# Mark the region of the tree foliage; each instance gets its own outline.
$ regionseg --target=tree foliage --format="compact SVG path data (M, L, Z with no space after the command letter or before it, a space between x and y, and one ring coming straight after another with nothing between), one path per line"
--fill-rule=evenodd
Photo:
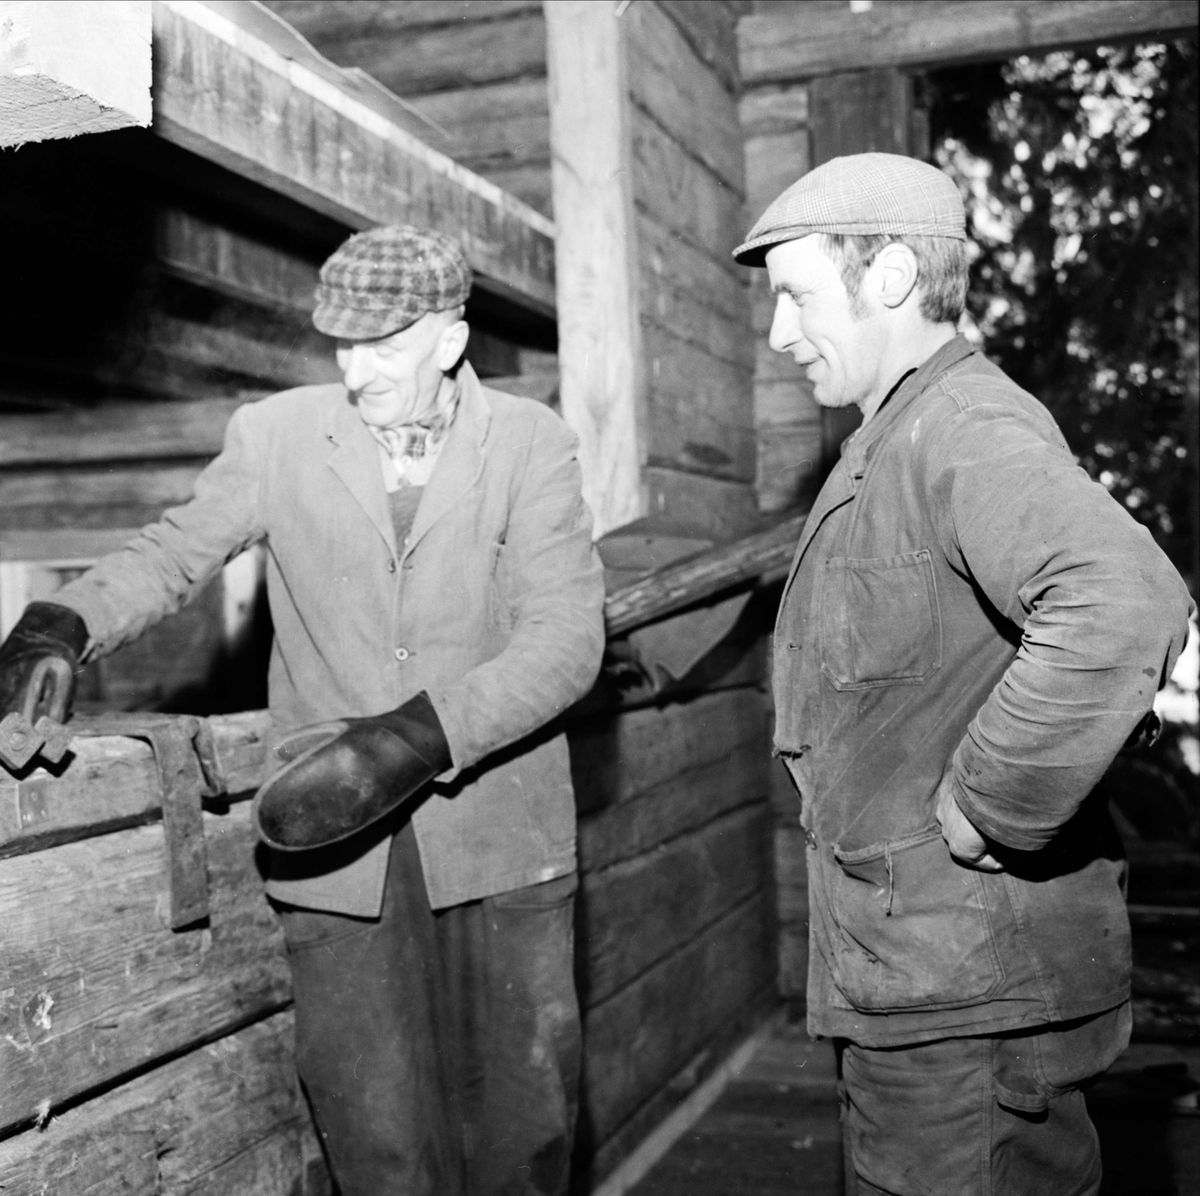
M941 71L931 76L931 122L937 163L956 177L968 198L968 230L975 247L968 311L990 357L1050 408L1085 468L1146 525L1196 589L1197 321L1197 74L1195 42L1182 42L1050 53L1046 57Z

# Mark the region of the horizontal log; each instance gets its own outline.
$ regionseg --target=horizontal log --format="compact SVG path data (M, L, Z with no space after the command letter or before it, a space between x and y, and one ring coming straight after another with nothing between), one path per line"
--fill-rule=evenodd
M744 91L739 100L739 118L745 141L761 136L789 132L807 126L809 118L808 85L789 83L777 86L763 86Z
M802 127L755 135L745 140L747 209L755 219L776 197L808 172L810 165L810 133L807 127Z
M748 369L753 367L754 348L745 331L750 315L744 279L736 278L708 255L679 238L644 211L636 217L640 251L639 284L639 308L641 319L655 324L682 341L699 348L722 361Z
M744 194L744 173L741 132L738 121L736 100L713 69L698 55L677 24L658 4L633 4L621 18L627 23L630 51L628 65L629 88L634 101L677 140L684 150L699 160L733 190Z
M673 838L696 829L739 806L762 791L762 775L769 758L769 745L764 729L762 734L745 744L735 747L710 764L684 766L676 777L664 782L638 800L581 816L578 829L578 855L580 871L586 874L651 850ZM756 698L754 691L739 691ZM708 723L707 728L712 733L716 728Z
M493 19L540 12L541 0L448 0L406 0L399 4L392 0L313 0L265 0L267 6L315 44L331 44L352 38L381 37L406 34L422 26L458 26L467 21Z
M540 9L518 9L497 20L458 20L452 24L433 26L415 25L387 36L375 31L332 39L318 34L320 48L340 65L358 67L404 98L515 79L546 75L545 22Z
M0 415L0 466L30 466L216 455L221 449L226 423L241 402L233 397L201 400L169 401L110 401L95 407L48 411L34 415Z
M546 314L554 311L553 227L544 217L420 141L387 117L388 105L320 59L292 32L252 6L212 8L179 0L159 0L154 9L156 55L155 130L160 136L356 229L403 221L444 229L461 238L481 283ZM274 129L270 138L262 135L265 121Z
M618 1132L624 1122L744 1011L771 981L773 969L772 952L767 938L768 912L764 898L756 894L731 911L690 944L608 998L584 1011L584 1031L587 1048L584 1064L583 1096L592 1146L597 1146Z
M672 469L648 466L642 469L642 482L649 493L648 508L664 526L725 541L731 541L762 525L752 485Z
M6 929L0 947L0 1073L0 1127L13 1126L88 1091L281 1009L290 999L290 973L283 955L278 922L266 903L255 862L248 804L240 803L223 816L205 814L211 913L210 926L177 934L167 930L167 864L162 827L143 826L12 858L0 870L0 921Z
M744 281L746 271L732 260L732 251L742 239L747 227L742 194L727 185L701 162L686 152L670 135L641 110L633 106L630 116L633 180L633 198L636 206L705 254L740 281Z
M158 517L165 507L187 501L192 496L195 480L206 461L198 460L184 464L132 463L117 467L88 463L70 468L6 470L0 473L0 528L62 527L137 527Z
M699 772L713 766L743 745L761 740L765 730L765 718L760 697L737 691L700 696L684 703L607 715L569 724L569 742L577 808L584 817L650 796L663 786L693 770Z
M169 1062L78 1107L54 1116L43 1129L29 1129L0 1143L0 1189L8 1196L41 1196L48 1192L117 1196L132 1193L160 1196L270 1196L287 1193L328 1196L320 1149L294 1075L292 1013L285 1011Z
M844 3L772 4L740 19L738 26L739 59L744 87L794 80L845 71L892 67L933 67L971 61L1007 59L1023 54L1042 54L1059 47L1080 47L1103 42L1153 39L1196 31L1199 8L1194 0L996 0L887 0L857 13Z
M761 509L765 512L782 512L793 508L804 500L814 497L822 479L825 444L823 425L819 418L796 424L764 425L759 431L756 489Z
M166 208L159 212L156 234L156 256L163 266L189 280L252 303L266 303L288 312L310 316L315 306L315 291L318 280L318 265L180 209Z
M713 0L657 0L657 6L669 16L700 59L715 71L728 91L735 96L740 88L736 28L739 12L739 5Z
M782 577L787 573L806 515L797 515L771 528L708 552L631 584L608 599L605 610L608 633L614 635L752 579L764 584Z
M723 814L697 830L679 836L648 853L584 876L579 895L580 912L581 1003L587 1007L603 1000L660 961L685 947L714 921L755 892L768 890L770 871L768 850L769 814L760 795L741 790L749 804Z

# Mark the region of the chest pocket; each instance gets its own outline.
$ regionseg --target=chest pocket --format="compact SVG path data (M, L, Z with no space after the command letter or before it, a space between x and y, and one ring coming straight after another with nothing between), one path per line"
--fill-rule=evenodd
M820 600L820 630L822 671L839 691L923 683L942 663L941 625L931 554L924 550L892 557L871 559L832 558L826 561Z

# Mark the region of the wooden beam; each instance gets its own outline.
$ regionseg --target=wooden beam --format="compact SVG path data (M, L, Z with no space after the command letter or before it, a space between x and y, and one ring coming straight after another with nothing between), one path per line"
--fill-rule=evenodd
M51 3L46 0L3 0L0 4L0 147L20 146L25 143L151 124L151 79L150 6L148 0L105 0L73 0L72 4Z
M979 0L880 0L864 12L852 12L848 4L775 4L741 19L738 24L739 56L744 86L789 81L844 71L886 67L923 68L1044 53L1056 48L1119 41L1146 40L1196 32L1200 6L1193 0Z
M554 210L560 214L556 247L562 411L579 438L585 497L595 518L597 536L637 518L646 511L640 473L645 457L645 384L638 307L638 274L632 192L626 34L613 0L549 0L545 7L548 58Z
M192 0L156 0L153 11L156 57L154 130L162 137L358 230L382 223L410 222L441 229L461 239L481 285L523 305L552 315L554 308L554 226L544 216L425 144L388 117L389 104L400 102L358 82L326 61L269 11L250 5L223 5L219 11Z

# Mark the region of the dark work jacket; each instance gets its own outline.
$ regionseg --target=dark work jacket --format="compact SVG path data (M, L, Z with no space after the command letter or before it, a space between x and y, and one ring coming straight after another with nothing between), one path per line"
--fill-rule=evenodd
M1189 600L1182 581L1148 534L1075 462L1049 412L959 337L935 353L848 442L808 519L784 593L775 636L776 744L801 792L809 843L811 939L809 1018L812 1032L882 1045L1004 1030L1098 1013L1128 999L1130 972L1129 926L1123 899L1124 861L1107 813L1086 798L1151 703L1186 641ZM988 875L953 862L935 820L935 792L948 770L960 808L995 845L1006 871Z

